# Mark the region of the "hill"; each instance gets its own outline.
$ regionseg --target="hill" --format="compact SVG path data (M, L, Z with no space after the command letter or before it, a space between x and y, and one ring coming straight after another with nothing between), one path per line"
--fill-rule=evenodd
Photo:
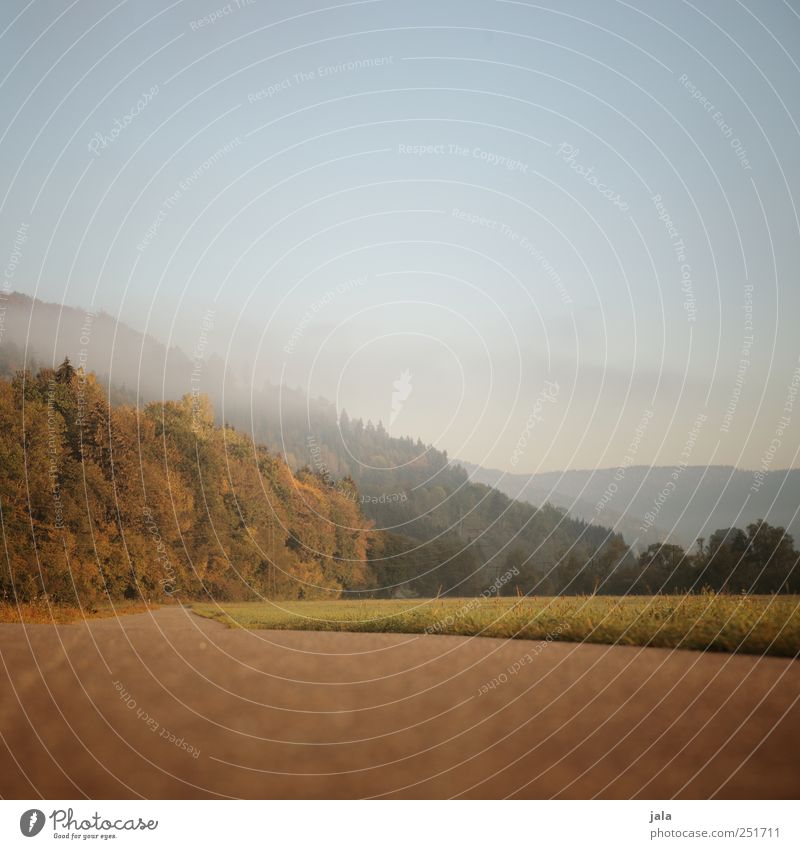
M800 469L767 470L754 490L755 472L727 466L686 466L678 471L672 467L630 466L620 478L616 469L576 470L529 475L511 474L459 461L469 472L471 479L496 487L511 497L535 503L548 500L586 521L612 525L631 543L638 539L641 548L659 540L690 547L700 538L708 538L717 528L744 527L761 518L785 528L796 537L800 534ZM612 483L617 487L612 499L603 501Z
M206 396L186 394L180 401L152 402L142 406L108 404L107 393L92 374L75 370L67 359L56 369L18 372L11 381L0 380L0 515L6 557L0 570L0 601L95 604L99 600L223 599L304 599L398 595L452 595L492 597L513 594L624 594L680 593L708 588L737 593L796 592L798 553L785 530L758 520L744 530L719 529L692 555L672 544L653 544L636 559L620 537L576 521L550 505L537 509L467 480L465 470L448 464L446 455L407 440L393 440L381 429L340 418L336 427L349 446L356 445L385 461L411 451L412 460L364 470L365 487L409 484L388 497L361 494L353 477L334 479L326 468L291 470L283 459L229 426L215 424L211 404ZM385 522L378 528L365 515L367 506ZM321 431L316 446L329 444ZM425 498L434 500L423 514Z
M67 361L56 370L44 368L36 376L20 373L12 381L0 380L0 499L6 555L0 573L0 597L6 601L35 601L45 594L52 603L92 603L104 599L221 599L337 597L347 591L371 591L375 579L366 562L370 525L360 512L355 491L348 491L346 482L334 489L310 474L293 474L284 461L230 428L216 427L208 399L185 396L181 401L153 402L141 407L108 405L105 391L93 375L75 371Z
M300 476L336 491L347 477L357 486L360 509L382 534L371 537L370 556L374 566L376 584L384 594L433 595L440 593L474 594L492 588L509 569L515 569L514 581L492 592L556 592L590 560L599 569L611 569L628 553L621 536L567 515L563 509L544 503L535 507L512 499L492 487L470 481L463 469L453 467L446 454L411 438L391 438L380 424L351 421L323 399L308 399L301 392L266 383L260 388L239 386L214 357L202 360L202 387L219 413L216 424L240 428L252 441L279 457ZM27 346L28 359L50 367L66 353L78 364L98 372L100 382L111 380L111 402L136 402L139 406L171 397L198 396L192 375L197 362L175 348L170 349L102 313L89 319L83 310L51 304L15 294L8 305L7 324L15 328L0 345L0 368L10 377L21 363L21 345ZM595 578L586 578L589 591Z

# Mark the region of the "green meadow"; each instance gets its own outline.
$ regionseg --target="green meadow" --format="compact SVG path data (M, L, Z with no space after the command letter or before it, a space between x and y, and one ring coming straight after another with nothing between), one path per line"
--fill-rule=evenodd
M570 596L523 598L463 598L396 600L349 600L192 604L192 611L235 628L451 635L593 643L746 653L794 657L800 650L800 595L753 596L706 593L686 596Z

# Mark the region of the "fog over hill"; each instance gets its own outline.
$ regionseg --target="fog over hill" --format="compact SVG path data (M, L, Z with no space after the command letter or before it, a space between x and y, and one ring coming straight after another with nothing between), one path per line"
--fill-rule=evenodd
M54 303L47 303L13 291L6 301L0 349L0 367L7 376L24 364L32 371L38 366L56 367L67 355L76 367L82 366L95 373L105 383L136 398L137 392L141 399L177 398L192 390L193 372L196 379L202 374L208 387L202 390L212 394L212 388L218 388L223 371L222 361L216 357L205 358L200 338L193 359L177 347L168 348L152 336L143 334L108 314Z
M138 403L203 394L212 399L218 424L231 425L285 459L290 468L315 477L331 487L350 477L358 488L361 510L384 534L379 537L382 550L373 552L378 585L390 591L400 588L422 596L451 591L470 594L484 590L505 570L514 569L520 586L540 592L557 592L579 576L590 590L597 575L580 575L587 562L601 574L608 574L628 557L622 537L597 523L590 525L545 502L532 506L468 478L464 470L451 464L446 452L411 438L391 437L381 424L352 420L330 402L266 382L250 387L224 371L221 359L206 356L201 344L189 355L134 330L106 314L91 315L79 309L44 303L15 293L9 300L5 317L7 332L0 345L0 372L9 378L24 364L31 372L38 366L54 367L65 355L109 384L112 402Z
M292 469L308 465L337 479L350 474L369 497L397 497L400 491L412 493L410 501L365 505L366 512L382 527L395 525L412 539L428 539L440 532L450 532L459 510L467 514L480 502L479 514L488 502L474 490L462 505L458 499L470 488L457 466L465 468L470 482L496 488L510 498L539 507L548 503L583 523L613 529L638 550L664 539L686 546L722 527L745 527L761 517L800 538L800 470L771 470L760 479L753 472L728 466L631 466L623 469L572 470L525 475L484 468L463 460L449 460L446 452L436 451L414 440L392 438L379 427L347 428L344 438L334 406L323 399L309 399L301 392L268 384L251 388L225 371L221 358L206 354L201 333L195 350L188 353L140 333L105 313L92 314L78 308L46 303L14 292L7 299L0 350L0 372L8 377L27 360L29 368L57 365L67 354L76 366L84 365L112 387L112 400L175 399L194 391L210 395L218 418L249 432L257 441L284 455ZM510 529L504 525L514 511L495 505L492 519L483 516L474 524L491 528L482 540L487 556L504 551L503 537ZM527 518L515 515L513 529L526 524ZM390 472L369 466L398 466ZM524 535L513 543L532 544Z

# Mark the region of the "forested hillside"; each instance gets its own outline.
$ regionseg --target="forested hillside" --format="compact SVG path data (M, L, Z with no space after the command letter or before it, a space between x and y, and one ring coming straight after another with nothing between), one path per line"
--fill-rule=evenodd
M386 552L375 551L377 583L389 592L405 590L425 596L450 591L470 595L482 592L513 564L518 570L517 586L540 593L556 592L583 569L583 581L591 592L597 569L606 573L631 556L621 536L571 517L563 510L546 503L537 507L512 499L492 487L471 482L463 469L450 463L447 454L416 439L391 437L381 425L350 419L344 411L338 418L334 406L322 399L310 400L297 391L267 387L253 396L252 409L226 405L226 415L237 421L248 420L257 440L284 454L291 466L304 466L331 482L347 475L357 483L363 511L384 534L374 542ZM583 567L590 561L594 564L591 577Z
M474 594L492 585L509 564L519 564L521 588L553 593L590 560L599 569L612 569L628 554L621 536L569 516L564 510L547 504L533 506L513 499L486 485L470 482L462 469L452 467L445 453L414 439L390 437L381 425L352 421L324 399L309 399L299 391L266 383L259 387L241 387L214 357L205 357L201 363L202 390L211 398L218 424L229 424L286 461L287 466L326 490L337 488L337 481L349 476L357 483L361 510L385 533L371 538L372 575L382 594L434 595L440 593ZM0 373L10 377L24 364L53 364L54 348L78 358L111 382L111 403L143 404L196 391L192 378L194 363L180 349L167 347L104 314L92 315L77 309L12 294L6 318L9 330L0 349ZM595 579L582 570L589 589Z
M349 589L369 589L375 581L365 561L370 534L355 492L345 481L335 488L308 474L294 475L284 461L230 428L215 427L211 406L203 396L143 407L111 406L93 375L83 375L66 362L56 370L43 369L35 376L19 373L12 381L0 380L0 488L4 542L8 555L0 575L0 595L7 600L31 600L45 592L56 602L92 601L102 598L252 598L258 595L283 598L334 597Z
M14 584L24 596L41 593L40 563L48 590L59 598L113 596L156 598L160 595L295 598L353 593L392 596L475 595L483 592L541 594L676 591L701 588L780 591L796 584L793 539L764 523L751 524L746 531L708 532L709 544L688 553L677 547L655 545L637 557L618 533L569 515L562 506L516 500L483 483L476 483L444 452L415 439L391 437L382 426L351 419L324 399L310 399L297 390L266 384L249 391L229 379L216 361L203 363L202 384L211 402L191 383L192 361L177 349L168 349L101 314L92 318L91 340L81 358L104 368L99 352L113 352L114 372L126 380L104 389L94 375L65 366L31 371L53 359L39 335L23 346L24 328L17 320L0 344L2 414L0 498ZM83 312L14 295L7 316L30 323L80 342ZM11 593L11 577L6 564L1 592ZM171 388L182 401L159 400ZM511 568L514 580L496 584Z
M46 595L51 601L92 603L101 599L279 599L396 596L686 592L707 589L762 593L800 591L797 554L790 535L764 522L715 532L691 553L673 545L653 545L636 558L619 536L568 518L561 510L515 502L489 487L469 483L462 468L449 466L446 454L407 439L392 439L380 428L322 414L305 445L312 461L294 473L283 458L229 426L216 426L210 402L202 394L140 406L108 404L106 391L92 374L83 374L66 361L59 368L17 373L11 381L0 380L0 502L5 555L0 574L0 599L27 602ZM331 448L336 433L360 460L350 477L344 455ZM293 435L294 450L302 451L304 429L297 423L283 432Z

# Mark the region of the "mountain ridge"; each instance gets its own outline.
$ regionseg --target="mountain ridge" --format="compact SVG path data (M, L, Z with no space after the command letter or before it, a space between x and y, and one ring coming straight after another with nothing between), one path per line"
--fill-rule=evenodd
M764 480L755 493L751 489L756 471L723 464L708 466L697 465L682 467L669 496L661 495L678 467L637 465L625 468L622 476L616 467L546 472L527 475L486 468L461 460L453 460L465 468L474 480L497 487L511 497L523 499L547 497L552 503L570 510L576 516L591 522L599 516L607 522L614 517L621 520L613 526L628 529L624 536L629 542L641 535L642 546L656 542L671 542L687 547L719 528L745 525L762 518L784 527L796 536L800 535L800 469L775 469L764 472ZM612 481L618 486L613 499L598 515L596 506ZM657 508L658 521L648 522L646 517Z

